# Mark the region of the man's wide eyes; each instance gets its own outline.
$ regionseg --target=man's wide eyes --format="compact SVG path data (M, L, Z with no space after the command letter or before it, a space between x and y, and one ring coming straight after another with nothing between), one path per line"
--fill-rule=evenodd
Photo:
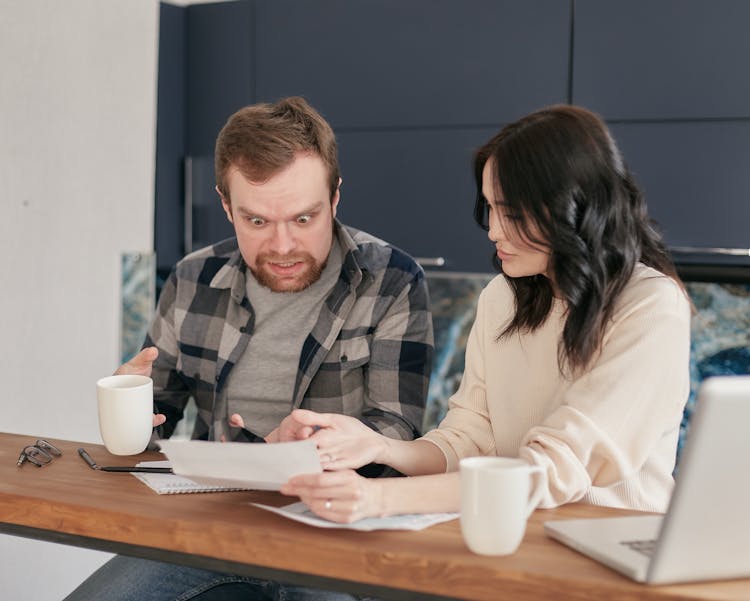
M246 219L252 226L258 227L265 226L268 222L263 218L255 216L247 216ZM308 214L304 214L306 215L301 215L295 218L295 222L302 225L309 223L312 219L314 215Z

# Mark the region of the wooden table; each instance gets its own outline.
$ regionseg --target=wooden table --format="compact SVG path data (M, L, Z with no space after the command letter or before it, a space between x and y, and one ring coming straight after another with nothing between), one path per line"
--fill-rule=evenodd
M640 585L544 536L543 522L550 519L611 516L629 512L574 504L555 510L538 510L531 517L523 543L515 554L505 557L483 557L469 552L462 541L458 520L436 525L420 532L326 530L304 525L249 505L252 501L281 506L294 500L273 492L246 492L158 495L130 474L92 471L80 458L75 449L84 445L100 465L133 465L136 461L159 458L155 452L133 457L111 457L102 446L53 440L65 454L41 469L29 464L17 468L16 461L22 447L35 441L37 437L0 433L0 532L42 540L285 581L292 583L394 599L450 598L492 600L606 600L617 601L683 599L750 600L750 580L654 587Z

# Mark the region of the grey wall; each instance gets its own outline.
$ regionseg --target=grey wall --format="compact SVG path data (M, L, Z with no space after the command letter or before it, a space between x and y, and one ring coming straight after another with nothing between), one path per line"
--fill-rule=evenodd
M4 343L0 349L3 390L0 431L24 434L30 443L38 438L100 443L95 384L98 378L112 373L120 361L121 256L127 252L151 253L153 236L158 10L157 0L37 0L33 2L0 2L0 190L0 273L4 279L0 301L0 329ZM2 534L0 538L0 599L7 600L59 601L108 558L110 554ZM23 466L23 477L35 478L34 466ZM77 457L66 456L54 461L81 461Z
M742 67L750 53L750 37L744 34L750 19L750 3L741 0L287 0L244 0L183 8L185 36L186 121L184 154L193 156L194 240L196 247L231 234L212 188L211 155L216 134L231 112L249 103L302 94L328 118L338 135L343 176L341 219L378 235L420 257L445 257L450 271L489 271L489 245L470 217L474 194L470 165L472 151L507 122L549 103L572 102L597 110L608 120L671 245L750 247L747 159L750 155L750 70ZM157 223L156 243L160 266L169 267L185 250L173 219L171 233ZM181 185L181 172L157 170L157 179L170 178ZM181 204L181 198L159 198L156 203ZM169 110L160 93L160 114Z

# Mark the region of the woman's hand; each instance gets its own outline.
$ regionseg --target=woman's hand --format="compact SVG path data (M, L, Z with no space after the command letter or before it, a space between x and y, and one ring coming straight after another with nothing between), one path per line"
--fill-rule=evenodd
M333 471L316 474L305 474L293 477L279 489L284 495L297 496L316 514L331 521L343 523L350 523L363 518L383 515L383 497L381 483L376 479L366 479L352 470Z
M337 414L322 414L302 409L296 409L289 416L295 423L298 432L315 432L309 437L316 441L322 467L326 470L340 470L360 467L373 462L384 463L389 439L371 429L354 417Z

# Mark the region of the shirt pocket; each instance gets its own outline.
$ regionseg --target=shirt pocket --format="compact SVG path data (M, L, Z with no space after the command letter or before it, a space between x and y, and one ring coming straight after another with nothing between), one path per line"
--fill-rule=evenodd
M365 336L356 337L356 338L336 340L320 366L320 370L332 370L343 371L353 369L366 364L370 359L370 348L369 337Z

